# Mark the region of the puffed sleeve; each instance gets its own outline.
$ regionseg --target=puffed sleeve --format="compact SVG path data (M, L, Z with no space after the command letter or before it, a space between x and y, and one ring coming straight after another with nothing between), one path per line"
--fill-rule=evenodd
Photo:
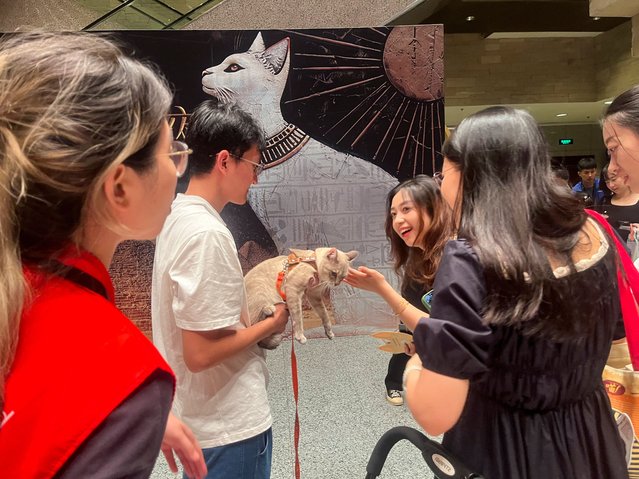
M173 287L173 296L172 305L176 323L179 328L194 331L205 331L229 327L239 323L244 296L243 277L233 239L229 234L214 230L205 230L194 235L184 244L169 271ZM211 298L219 298L214 307L211 306Z
M469 379L486 371L489 353L494 339L491 328L483 323L480 313L486 290L482 269L475 254L469 244L463 240L454 240L447 244L434 282L431 317L421 319L414 331L414 340L417 352L425 368L444 375L460 379Z

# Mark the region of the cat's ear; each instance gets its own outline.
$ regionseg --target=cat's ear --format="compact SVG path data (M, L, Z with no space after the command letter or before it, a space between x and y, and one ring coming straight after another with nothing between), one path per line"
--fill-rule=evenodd
M333 247L329 249L326 254L327 258L332 261L336 261L337 257L337 252L336 248Z
M261 53L265 51L265 46L261 32L258 32L258 33L255 39L252 44L249 48L247 52L250 53Z
M289 57L290 39L287 37L282 40L274 44L264 51L263 57L266 62L271 68L275 75L278 75L286 64Z
M357 257L358 255L359 257L359 252L354 250L345 253L349 260L350 261L351 261Z

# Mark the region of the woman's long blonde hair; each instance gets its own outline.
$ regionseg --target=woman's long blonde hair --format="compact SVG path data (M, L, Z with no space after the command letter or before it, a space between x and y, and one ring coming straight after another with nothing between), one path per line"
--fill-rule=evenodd
M5 385L16 351L21 314L29 295L22 271L22 264L42 265L59 255L70 243L79 241L87 215L106 224L113 220L101 204L101 187L109 170L123 162L139 171L151 168L154 160L150 154L135 154L141 150L145 153L157 140L163 120L170 107L172 97L165 80L148 66L126 56L114 43L100 36L84 33L56 33L7 34L0 42L0 272L0 409L4 402Z

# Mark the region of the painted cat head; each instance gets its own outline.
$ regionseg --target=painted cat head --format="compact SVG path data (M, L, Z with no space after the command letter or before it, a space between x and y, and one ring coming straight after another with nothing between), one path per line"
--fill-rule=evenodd
M221 64L205 69L202 74L202 81L203 91L223 102L235 102L245 109L250 111L253 105L261 103L279 102L284 91L289 71L290 47L290 41L288 37L266 48L261 33L258 33L253 43L246 52L231 54Z
M305 257L310 254L314 253L316 261L317 270L320 284L324 284L332 287L339 285L348 273L350 262L358 256L359 252L355 251L343 252L335 248L329 247L319 247L314 252L302 250L290 249L290 251L301 257Z

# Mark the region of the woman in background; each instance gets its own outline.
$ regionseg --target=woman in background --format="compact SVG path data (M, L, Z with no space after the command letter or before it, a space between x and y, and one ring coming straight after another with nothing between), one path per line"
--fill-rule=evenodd
M633 193L625 182L623 176L618 173L618 169L607 163L602 169L602 178L612 195L609 200L596 209L608 218L607 219L624 241L628 240L630 232L631 226L639 223L639 193Z
M639 193L639 85L635 85L615 98L607 108L602 122L603 140L609 154L611 167L618 169L617 174L622 176L625 182L633 192Z

